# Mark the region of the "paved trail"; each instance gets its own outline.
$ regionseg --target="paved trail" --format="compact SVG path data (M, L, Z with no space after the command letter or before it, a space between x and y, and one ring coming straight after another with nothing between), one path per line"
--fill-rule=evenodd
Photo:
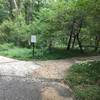
M73 100L73 95L71 90L68 86L63 84L62 79L64 78L65 72L69 69L72 64L87 60L89 61L94 60L100 60L100 56L96 57L80 58L76 58L63 60L59 60L41 61L33 61L35 62L29 61L23 61L15 60L13 59L0 56L0 100Z

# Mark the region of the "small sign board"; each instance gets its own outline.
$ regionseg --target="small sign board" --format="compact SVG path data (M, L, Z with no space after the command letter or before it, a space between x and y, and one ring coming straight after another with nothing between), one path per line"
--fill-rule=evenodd
M36 43L36 35L32 35L31 38L31 43Z

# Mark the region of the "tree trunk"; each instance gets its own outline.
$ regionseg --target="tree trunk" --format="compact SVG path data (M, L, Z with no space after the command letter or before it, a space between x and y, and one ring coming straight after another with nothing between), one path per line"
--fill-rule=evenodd
M99 45L99 40L97 35L95 38L95 53L98 49Z
M50 53L52 50L52 40L50 40L49 43L48 49Z
M76 35L77 40L79 45L79 47L82 53L84 52L83 49L81 42L79 38L79 36L82 26L83 22L83 18L80 19L80 20L78 33Z
M17 0L18 2L17 1L18 8L21 8L21 0Z
M16 10L18 10L18 8L16 0L13 0Z
M32 21L33 16L32 15L32 10L33 6L32 2L28 1L27 2L26 1L24 5L25 11L25 18L26 24L30 24Z
M72 50L74 48L76 37L76 35L74 35L74 39L72 45Z
M13 10L13 4L12 0L8 0L9 6L9 13L10 11L9 15L12 20L14 19Z
M24 5L25 11L25 18L26 24L29 24L28 19L28 3L26 1Z
M82 53L84 52L82 46L81 41L79 39L79 34L77 34L76 38L77 36L77 42L78 40L79 47Z
M74 26L75 20L74 20L71 27L72 28L70 34L70 36L68 42L67 50L70 50L71 43L73 34L74 28Z
M71 32L70 37L68 43L67 50L71 50L70 49L72 38L72 34Z

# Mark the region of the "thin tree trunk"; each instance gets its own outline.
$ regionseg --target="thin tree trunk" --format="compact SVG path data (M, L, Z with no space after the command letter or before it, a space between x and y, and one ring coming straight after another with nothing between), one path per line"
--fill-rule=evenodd
M71 43L73 34L74 28L75 19L72 24L72 28L70 34L70 36L68 42L67 50L70 50Z
M81 18L80 21L78 33L76 35L77 40L79 45L79 47L82 53L84 52L83 49L82 44L79 38L79 36L82 26L83 22L83 18Z
M52 39L51 41L50 39L48 49L50 53L52 49Z
M26 24L30 24L31 23L33 18L32 14L32 10L33 6L32 2L28 1L30 2L26 2L24 5L25 11L25 18Z
M16 10L18 10L18 6L17 5L16 0L13 0Z
M32 2L30 2L29 13L29 23L31 23L33 19L33 13L32 15L33 10L33 6Z
M72 45L72 50L74 48L76 37L76 35L74 35L74 39Z
M67 50L70 50L70 47L72 39L72 34L71 32L70 37L68 43Z
M26 1L24 5L25 11L25 18L26 24L29 24L28 17L28 7L29 5Z
M10 11L9 15L12 20L14 19L13 10L13 4L12 0L8 0L9 4L9 13Z
M18 8L22 7L21 6L21 0L16 0L18 1L17 4Z
M97 35L95 38L95 51L97 51L99 46L99 40Z
M77 34L76 38L77 36L77 42L78 40L79 47L82 53L84 52L82 46L81 41L79 39L79 34Z

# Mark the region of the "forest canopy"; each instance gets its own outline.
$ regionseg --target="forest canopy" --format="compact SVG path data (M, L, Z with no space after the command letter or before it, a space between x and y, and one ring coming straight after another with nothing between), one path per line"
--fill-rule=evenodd
M62 45L68 50L76 48L80 48L81 52L84 52L84 48L88 47L92 47L94 51L98 51L99 50L100 38L100 0L0 0L0 43L6 43L4 42L10 43L14 43L14 45L24 47L30 47L30 38L32 34L36 35L37 37L37 47L41 47L46 48L50 50L54 47Z

